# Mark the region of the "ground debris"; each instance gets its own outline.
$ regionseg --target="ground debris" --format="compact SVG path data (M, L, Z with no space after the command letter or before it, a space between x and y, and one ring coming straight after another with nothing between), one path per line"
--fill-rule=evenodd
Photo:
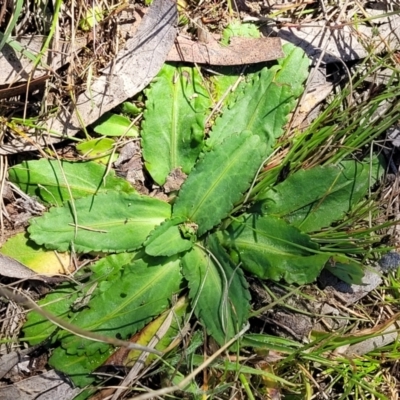
M51 370L41 375L36 376L16 382L12 385L0 387L0 398L3 400L13 400L17 399L22 400L51 400L55 399L62 400L70 400L80 392L80 388L74 388L59 374L53 370Z
M30 143L21 137L9 144L1 146L0 153L7 154L32 149L32 141L40 146L60 141L69 136L73 136L85 126L89 125L98 119L105 113L139 92L149 84L163 64L176 36L176 26L177 15L176 4L171 0L160 0L153 2L132 38L128 39L123 50L117 55L113 63L104 69L102 76L94 80L91 86L77 97L75 107L63 109L58 115L44 122L41 128L46 132L57 132L57 135L45 134L35 139L31 138Z
M323 270L319 278L319 282L323 289L319 289L314 286L308 286L303 292L307 294L307 298L295 293L282 304L278 301L278 305L262 314L258 318L265 323L265 330L271 330L275 335L291 338L303 342L307 342L312 331L325 332L335 332L347 326L349 315L346 309L376 288L382 281L378 268L366 270L362 285L348 284L337 278L327 271ZM287 291L274 284L269 285L269 290L276 296L275 300L259 285L253 282L252 287L255 292L259 302L259 308L276 301L277 298L287 295Z

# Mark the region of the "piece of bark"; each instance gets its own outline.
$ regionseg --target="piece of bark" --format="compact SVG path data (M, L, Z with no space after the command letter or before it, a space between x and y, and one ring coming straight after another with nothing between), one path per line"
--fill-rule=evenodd
M168 61L178 61L219 66L228 66L250 64L273 60L284 57L282 49L280 38L269 38L263 37L258 39L235 37L231 38L231 43L227 46L223 46L214 38L208 34L208 43L194 41L188 38L178 36L175 42L175 46L171 50L167 58Z
M344 301L346 306L353 304L358 301L381 284L382 283L382 279L380 275L380 269L379 264L375 266L365 270L364 276L360 285L347 283L342 281L327 270L322 271L318 279L320 283L326 292L329 292L339 296Z
M389 325L384 331L379 334L375 336L358 343L351 345L346 349L345 354L348 357L358 357L380 348L384 347L396 341L398 337L399 324L396 322Z
M0 275L2 276L20 279L36 279L43 280L41 277L37 278L37 274L23 264L14 259L4 255L0 253Z
M23 94L30 93L35 90L43 87L46 80L50 78L50 74L46 74L36 78L35 78L28 83L27 81L18 82L14 84L6 85L0 85L0 99L4 99Z
M225 66L249 64L277 59L284 56L279 38L267 38L263 37L259 39L232 37L230 46L224 46L219 43L218 39L210 34L207 34L207 42L196 41L184 37L178 36L165 61L177 61ZM51 71L54 71L70 62L72 55L86 46L89 40L89 34L78 38L73 41L56 41L56 48L47 50L42 60L50 67L39 66L33 71L33 62L22 53L18 53L7 44L2 51L2 56L0 60L0 99L18 95L25 92L28 79L32 79L30 85L33 89L37 84L42 83L51 76ZM28 50L35 55L39 53L47 37L39 35L33 36L23 36L16 39L21 47ZM138 25L138 21L128 26L121 24L121 30L128 35L133 35Z
M325 83L319 87L309 90L303 98L296 113L291 125L292 128L298 127L302 126L303 122L307 119L306 127L312 121L307 118L313 110L320 104L330 95L333 90L334 86L332 83Z

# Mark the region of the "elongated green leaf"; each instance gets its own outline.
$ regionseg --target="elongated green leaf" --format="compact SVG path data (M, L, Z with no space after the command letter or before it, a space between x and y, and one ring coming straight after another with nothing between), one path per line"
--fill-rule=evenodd
M148 255L155 256L171 256L191 249L193 245L193 241L186 239L182 236L181 230L179 224L183 222L182 219L176 219L168 220L156 227L144 244L145 246L145 251Z
M244 90L244 94L238 97L236 103L224 111L221 117L217 119L206 145L213 148L222 142L229 135L248 130L253 132L261 137L263 142L267 143L271 149L276 140L283 132L283 127L287 121L288 115L292 110L297 99L303 90L303 83L308 73L309 60L302 50L292 45L285 45L283 49L286 55L284 59L278 60L278 65L271 68L264 68L254 79L252 84L248 84Z
M224 251L220 246L215 238L210 238L209 246L212 256L196 246L182 258L183 273L189 284L191 302L196 315L204 324L209 334L221 345L232 338L242 327L248 317L250 297L246 281L240 268L235 268Z
M154 180L160 185L164 184L167 176L174 169L180 167L186 174L190 172L203 147L204 133L204 127L206 112L210 105L208 93L202 85L202 79L196 68L176 67L169 65L164 65L156 80L146 92L148 98L144 115L142 135L143 154L146 167Z
M370 185L375 183L379 176L376 171L378 163L371 169L369 164L355 161L346 161L337 166L321 166L308 170L300 170L281 183L261 195L262 211L269 215L284 216L286 220L304 232L315 231L328 226L333 222L338 220L365 196ZM372 181L369 180L371 172Z
M248 187L263 159L266 146L260 140L259 136L253 135L249 132L245 132L240 135L233 135L227 138L221 146L205 154L204 158L200 161L184 183L174 206L173 217L185 217L189 221L198 224L198 234L201 235L219 223L223 218L227 216L235 203L240 199L242 194Z
M72 323L80 328L107 336L125 339L130 335L140 329L155 316L159 314L169 306L173 295L178 292L181 284L180 264L178 259L158 259L146 260L140 259L124 267L120 279L115 281L106 290L89 302L88 307L82 311L73 319ZM69 354L85 355L89 356L99 351L104 352L110 345L76 336L70 333L65 332L60 337L62 341L62 347L68 350Z
M280 384L284 387L294 387L295 384L284 379L274 374L263 369L256 368L245 365L236 361L232 361L222 360L222 361L218 359L210 363L211 368L222 371L220 373L225 373L228 371L236 373L242 373L247 375L251 375L262 376L270 382L276 382ZM192 366L200 366L204 361L204 356L198 355L193 355L192 360Z
M63 283L55 289L44 298L37 303L48 312L67 321L73 318L71 306L76 301L78 297L84 297L88 290L92 290L94 284L98 284L95 291L91 291L91 298L93 298L99 293L106 291L111 281L120 279L120 270L122 266L130 262L133 256L133 253L123 253L108 256L100 260L91 266L92 275L90 276L89 281L85 284L78 286L71 282L67 282ZM46 339L58 329L58 326L45 317L31 310L27 316L27 320L22 329L24 333L24 338L32 345L38 344Z
M258 350L264 351L271 350L287 354L291 354L303 346L302 344L296 341L291 339L278 337L273 335L252 333L244 336L241 340L241 347L251 347L257 351Z
M170 217L170 205L158 199L132 194L112 191L98 195L79 199L73 203L68 202L62 207L54 208L41 217L32 219L28 230L32 240L49 248L65 251L71 248L78 252L102 251L109 252L130 251L139 248L153 229L165 219Z
M277 280L284 279L288 282L302 284L312 282L317 277L329 258L330 254L319 254L317 245L307 235L300 232L296 228L289 225L284 221L274 217L267 216L261 217L254 215L248 215L233 223L228 229L228 237L225 243L238 253L243 264L243 268L260 278Z
M112 283L106 287L106 290L98 290L86 309L82 311L72 320L72 324L88 330L97 331L100 335L125 339L140 329L153 318L169 306L173 295L178 292L181 283L180 264L177 260L159 258L148 261L140 259L129 265L125 266L121 273L113 277ZM108 344L78 337L66 332L61 332L58 337L63 342L53 353L48 363L54 368L69 375L74 384L82 387L94 381L95 377L89 374L100 366L114 351L113 347ZM108 266L102 266L103 271Z
M36 196L45 202L54 205L60 205L65 201L70 199L68 186L74 199L110 190L122 191L128 193L133 193L135 190L126 180L115 177L115 173L111 170L106 177L107 167L93 162L72 162L42 159L37 161L26 161L9 169L9 177L10 181L18 185L23 191L31 196Z

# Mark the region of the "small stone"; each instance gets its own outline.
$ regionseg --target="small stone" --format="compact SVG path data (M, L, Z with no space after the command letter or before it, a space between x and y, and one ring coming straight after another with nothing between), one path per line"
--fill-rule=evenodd
M382 257L378 262L382 270L382 272L387 273L392 272L390 271L395 271L399 268L400 264L400 254L394 251L392 251L388 253L382 256Z

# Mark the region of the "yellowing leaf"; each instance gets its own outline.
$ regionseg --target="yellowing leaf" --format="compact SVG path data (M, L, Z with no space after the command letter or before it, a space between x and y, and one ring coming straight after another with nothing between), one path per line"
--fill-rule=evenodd
M70 268L70 257L68 253L57 253L47 250L28 239L24 233L20 233L8 240L3 246L1 250L1 253L15 259L39 274L49 275L64 274L69 274L73 271Z

